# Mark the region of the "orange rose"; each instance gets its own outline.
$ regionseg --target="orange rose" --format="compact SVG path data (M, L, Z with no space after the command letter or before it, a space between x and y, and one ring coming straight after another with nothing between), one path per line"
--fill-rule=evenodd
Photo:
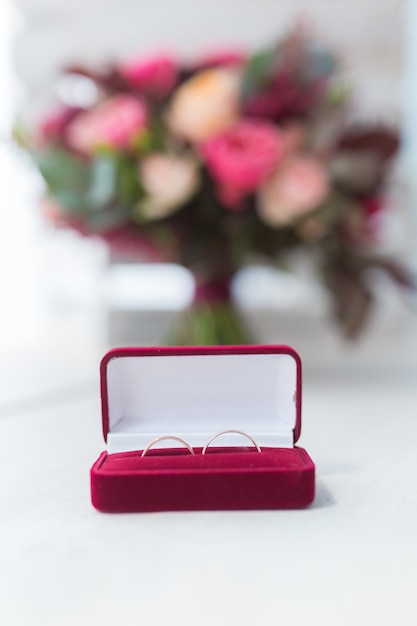
M238 110L238 75L236 71L224 68L201 71L178 88L174 93L170 109L168 113L167 122L173 133L192 142L200 142L206 140L230 127L237 120Z

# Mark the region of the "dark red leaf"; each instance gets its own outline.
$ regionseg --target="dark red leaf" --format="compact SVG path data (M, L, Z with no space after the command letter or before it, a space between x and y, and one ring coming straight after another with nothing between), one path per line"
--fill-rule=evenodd
M338 149L357 152L362 151L375 153L383 160L387 160L393 157L399 149L400 143L400 139L398 134L395 130L387 128L383 126L365 127L364 128L358 127L350 129L344 134L340 138L337 145Z

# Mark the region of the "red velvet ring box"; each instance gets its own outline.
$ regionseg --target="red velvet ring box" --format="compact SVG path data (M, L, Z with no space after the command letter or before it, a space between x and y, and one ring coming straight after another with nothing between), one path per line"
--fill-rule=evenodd
M295 445L301 429L301 360L294 350L285 346L228 346L224 347L128 348L115 349L105 355L101 364L101 385L104 438L107 442L107 451L103 452L91 469L91 493L93 506L104 512L134 512L157 511L271 509L303 507L311 503L314 497L315 466L305 450ZM170 438L159 441L142 456L142 452L156 437L176 436L186 441L195 453ZM260 452L247 437L235 432L219 435L208 447L204 456L201 451L213 435L223 431L243 431L258 444Z

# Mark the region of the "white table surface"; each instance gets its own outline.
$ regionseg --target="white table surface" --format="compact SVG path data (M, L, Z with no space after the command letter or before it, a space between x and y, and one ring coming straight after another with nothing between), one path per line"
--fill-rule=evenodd
M33 349L7 356L0 372L4 384L0 416L0 625L4 626L76 626L134 624L200 624L209 625L296 624L346 625L357 624L415 624L417 569L417 367L374 369L334 367L330 372L309 367L305 373L302 443L317 464L317 497L312 507L297 511L170 513L117 515L99 514L89 502L89 468L102 449L97 367L100 347L62 333L60 343L53 339L41 350Z

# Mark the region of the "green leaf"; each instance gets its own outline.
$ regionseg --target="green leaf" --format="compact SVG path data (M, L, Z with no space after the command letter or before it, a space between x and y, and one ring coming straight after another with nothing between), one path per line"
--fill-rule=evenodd
M306 59L306 76L311 80L328 77L336 73L339 66L339 62L335 55L330 51L314 45L309 47L308 52L308 56Z
M85 195L74 190L68 189L61 189L54 191L53 196L57 199L58 203L67 213L74 214L84 214L91 210L91 206Z
M145 130L134 138L132 142L132 146L136 151L140 153L147 152L151 149L152 143L152 133L147 130Z
M347 339L356 339L364 329L366 323L369 317L373 299L372 294L365 282L361 268L349 264L347 259L327 258L324 263L322 268L323 272L323 277L333 296L333 300L336 317Z
M277 59L277 51L275 47L255 54L250 58L248 63L245 68L242 79L242 95L245 98L264 86L270 78L271 74L275 68Z
M26 150L30 152L32 148L31 134L21 121L17 121L14 125L12 129L12 137L15 143Z
M352 92L351 86L342 78L338 77L337 79L333 79L329 82L328 89L326 96L328 104L333 107L337 107L347 102L351 96Z
M122 226L128 223L130 218L130 207L117 205L114 205L98 211L87 211L83 216L85 222L91 231L98 233L107 231L107 230Z
M70 190L74 192L86 193L90 184L90 169L89 165L80 159L61 150L57 149L52 149L35 154L35 160L44 179L52 195L56 195L63 190Z
M143 189L141 187L137 173L137 163L127 156L120 154L117 163L117 196L120 201L126 203L136 204L144 195Z
M108 154L98 157L93 163L91 169L91 182L87 197L88 201L94 208L98 209L110 203L115 198L117 187L117 171L118 167L116 158L112 155Z

